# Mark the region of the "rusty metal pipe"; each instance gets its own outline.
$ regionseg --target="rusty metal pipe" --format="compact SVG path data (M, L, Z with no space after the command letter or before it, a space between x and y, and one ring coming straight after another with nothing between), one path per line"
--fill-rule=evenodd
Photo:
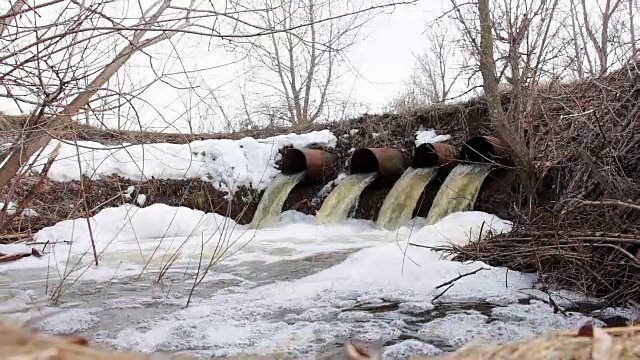
M460 153L460 159L464 161L476 163L491 163L500 165L504 165L508 161L509 157L506 149L501 140L493 136L476 136L467 140L463 146Z
M391 182L397 180L407 168L409 163L405 155L400 150L387 148L363 148L355 150L350 159L350 174L365 173L377 173L376 180L384 182Z
M281 162L280 167L281 172L286 175L295 174L306 170L306 178L310 180L317 180L332 175L335 169L336 155L323 150L313 149L303 149L291 148L286 150Z
M411 165L414 168L439 167L444 171L450 170L456 165L456 152L455 147L449 144L441 143L426 143L418 146L414 151L413 157Z

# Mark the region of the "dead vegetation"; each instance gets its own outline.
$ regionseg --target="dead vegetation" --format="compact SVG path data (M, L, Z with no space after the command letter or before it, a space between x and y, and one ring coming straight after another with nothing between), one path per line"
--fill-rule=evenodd
M537 271L542 285L564 287L601 297L611 304L622 304L640 299L640 143L640 70L636 63L604 77L558 87L541 95L541 116L535 121L536 173L538 180L538 203L532 206L520 205L513 232L461 247L445 247L437 250L455 255L458 260L478 260L520 271Z
M525 360L542 359L636 359L640 358L640 327L628 327L601 329L592 327L591 324L586 324L576 333L553 333L528 341L515 342L499 346L486 344L470 344L451 354L435 358L443 360L467 360L476 359L480 360L501 359L505 360L512 359L521 359ZM423 357L414 357L415 360L424 359Z
M16 324L5 323L0 325L0 351L5 359L38 360L80 360L84 359L105 360L149 360L153 359L162 360L185 360L194 358L183 355L131 353L117 352L88 346L88 340L77 337L57 337L29 331Z

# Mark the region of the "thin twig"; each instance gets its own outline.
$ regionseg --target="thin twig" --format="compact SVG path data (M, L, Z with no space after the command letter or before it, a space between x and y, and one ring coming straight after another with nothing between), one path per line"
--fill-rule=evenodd
M473 275L483 270L488 270L488 268L479 268L477 269L467 273L461 274L455 278L454 278L443 283L435 287L435 289L438 289L442 287L447 286L445 290L435 296L432 300L432 302L436 301L438 299L442 296L451 288L455 285L455 282L465 277Z

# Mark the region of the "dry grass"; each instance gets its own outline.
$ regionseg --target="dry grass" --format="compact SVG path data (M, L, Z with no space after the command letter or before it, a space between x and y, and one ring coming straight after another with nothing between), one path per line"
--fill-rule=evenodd
M609 304L622 304L640 299L640 211L633 208L633 204L619 205L583 202L571 208L565 208L563 214L557 217L551 212L546 212L525 221L518 222L510 233L493 236L462 246L444 246L433 249L452 256L452 259L462 261L482 261L493 266L507 267L513 270L527 272L538 272L540 283L546 287L558 286L601 298Z
M611 73L602 78L558 86L540 95L537 118L529 135L538 181L538 204L512 204L518 214L512 233L490 237L463 247L443 247L436 250L455 255L454 259L465 261L479 260L495 266L504 266L514 270L537 272L544 287L562 287L605 299L612 306L640 300L640 178L640 62Z
M83 360L87 359L98 360L171 360L194 359L183 355L161 354L150 354L117 352L88 346L86 339L74 337L59 337L46 335L25 330L18 325L4 323L0 325L0 355L3 359L18 360Z
M499 359L503 360L516 359L528 360L567 359L577 360L582 359L604 360L615 359L640 359L640 326L631 327L609 328L595 332L586 336L570 333L551 334L528 341L511 343L499 346L476 344L471 343L451 354L436 358L440 360L484 360ZM414 359L426 359L419 357L414 357Z

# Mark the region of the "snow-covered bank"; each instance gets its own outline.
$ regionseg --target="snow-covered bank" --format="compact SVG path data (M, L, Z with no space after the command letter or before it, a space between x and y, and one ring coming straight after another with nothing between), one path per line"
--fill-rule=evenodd
M56 181L65 181L78 180L81 175L94 179L115 174L134 180L145 180L152 177L158 179L178 179L199 178L212 183L219 189L226 192L234 192L240 187L245 186L261 190L265 189L278 171L274 163L280 159L279 150L286 146L301 148L313 144L335 149L338 139L330 130L324 130L298 134L293 133L260 139L248 137L237 140L223 139L193 141L188 144L155 143L149 144L126 144L109 146L93 141L80 141L76 142L52 140L46 147L38 159L34 155L30 161L36 161L32 172L39 173L43 168L48 156L57 145L61 145L60 153L48 173L49 178ZM420 129L415 132L415 144L434 143L448 140L452 137L447 134L437 134L436 129Z
M252 187L259 190L265 189L278 171L275 167L275 163L280 157L278 150L286 146L303 147L313 144L329 147L335 147L337 139L328 129L304 134L294 134L280 135L263 139L245 138L238 140L223 139L195 141L188 144L169 144L165 143L138 145L107 146L91 141L78 141L77 146L72 143L62 143L59 155L48 173L50 179L58 181L78 180L81 175L96 178L115 174L134 180L144 180L152 177L170 179L200 178L205 181L209 181L222 191L232 192L243 186ZM34 167L35 172L41 171L49 154L58 144L59 140L52 140L47 146Z

